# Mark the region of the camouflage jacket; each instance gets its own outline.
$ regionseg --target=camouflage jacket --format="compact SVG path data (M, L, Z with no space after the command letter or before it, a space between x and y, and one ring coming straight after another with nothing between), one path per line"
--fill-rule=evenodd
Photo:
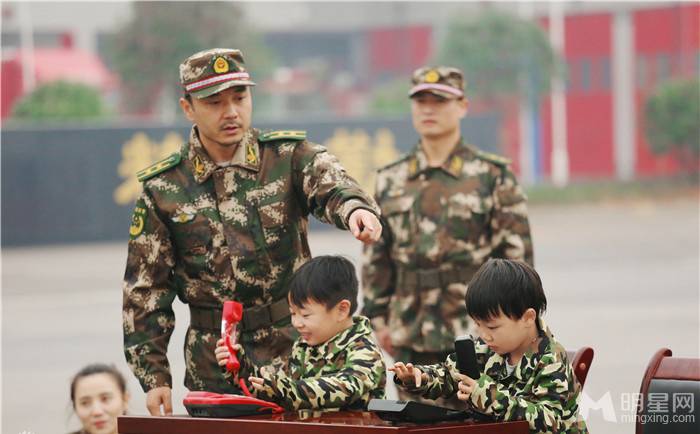
M260 397L272 400L289 410L339 408L349 410L366 409L371 398L383 399L386 380L386 368L379 348L372 336L372 330L367 317L355 316L352 326L324 343L316 346L309 346L300 339L295 342L291 356L283 368L266 367L257 372L264 380L265 389L259 393Z
M139 177L143 182L143 193L137 201L132 222L123 290L124 351L129 365L145 390L172 383L166 351L175 323L172 304L176 295L183 302L204 310L222 308L223 300L237 300L247 308L287 299L286 284L295 270L311 257L307 237L308 214L312 213L322 221L346 230L349 214L361 207L380 214L375 203L344 170L336 159L321 146L304 140L304 134L261 133L253 128L240 143L229 166L221 167L212 161L199 141L197 130L194 126L189 140L178 153L140 173ZM206 390L231 393L236 391L224 376L214 357L215 342L220 336L220 331L189 327L185 344L186 371L185 386L192 390ZM240 335L240 340L252 365L267 364L276 357L287 358L297 334L286 317L273 325Z
M524 260L532 264L533 256L525 195L503 158L483 152L460 142L441 167L429 168L426 156L419 145L406 156L378 172L375 197L382 211L383 236L376 244L365 246L363 273L364 314L370 318L375 329L389 325L393 347L407 347L418 352L436 352L451 351L455 336L467 333L468 323L464 301L466 285L475 271L487 260L492 257ZM419 273L431 273L439 283L415 285Z
M585 422L579 415L578 399L581 391L581 386L575 377L564 347L556 341L544 322L540 320L541 338L537 352L529 352L524 355L511 374L507 373L506 358L490 350L483 340L479 339L475 342L477 362L481 375L470 396L467 405L478 412L495 417L498 421L526 420L529 424L531 433L556 433L583 434L588 432ZM418 388L411 386L405 387L409 392L419 393L426 398L450 397L456 394L458 383L455 353L451 353L442 364L417 366L429 378Z

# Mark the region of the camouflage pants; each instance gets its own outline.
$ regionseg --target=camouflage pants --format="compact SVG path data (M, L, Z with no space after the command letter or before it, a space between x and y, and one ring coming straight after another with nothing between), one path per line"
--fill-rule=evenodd
M195 391L206 391L218 393L240 394L241 390L234 382L230 373L226 372L225 368L218 366L214 353L217 341L221 335L220 331L211 330L189 327L186 335L184 349L186 366L185 385L188 390ZM243 355L239 354L241 365L240 376L247 379L252 373L252 366L258 367L270 364L280 365L289 357L293 343L298 334L290 325L279 327L270 327L257 330L251 333L243 333L240 337L240 342L243 347Z
M448 355L453 351L437 352L418 352L414 351L410 348L404 347L399 347L395 349L395 360L403 362L424 365L429 365L444 362ZM435 400L426 399L418 395L412 394L398 387L398 395L400 400L411 400L454 409L463 410L466 408L466 403L457 399L456 395L450 398L439 398Z

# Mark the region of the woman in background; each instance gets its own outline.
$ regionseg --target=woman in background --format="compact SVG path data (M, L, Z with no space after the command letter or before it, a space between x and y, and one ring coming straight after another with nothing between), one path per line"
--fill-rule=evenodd
M88 365L79 371L73 378L71 382L71 399L74 411L82 423L82 429L71 434L117 434L117 417L126 413L128 407L129 395L127 391L124 377L114 366L98 363Z

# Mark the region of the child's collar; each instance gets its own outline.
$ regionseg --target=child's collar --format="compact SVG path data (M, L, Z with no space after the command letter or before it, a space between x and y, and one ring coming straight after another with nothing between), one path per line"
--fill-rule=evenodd
M550 346L553 335L551 331L544 321L540 317L538 320L538 336L541 340L537 346L537 350L527 350L515 365L515 369L511 375L514 375L518 378L520 378L520 367L528 364L532 364L533 359L539 360L542 356L550 351ZM500 363L503 370L508 362L509 354L499 355L501 354L493 353L500 358L500 362L496 359L496 363Z
M335 356L335 355L344 350L347 346L356 341L358 335L371 335L372 331L369 320L363 316L355 316L351 326L340 332L325 342L316 346L310 346L304 343L309 348L313 348L317 353L325 355L323 357L328 360L332 360Z

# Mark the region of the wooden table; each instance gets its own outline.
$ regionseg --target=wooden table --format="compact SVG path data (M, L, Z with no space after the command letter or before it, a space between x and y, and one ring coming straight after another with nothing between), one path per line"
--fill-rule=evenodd
M140 416L122 416L118 418L118 434L270 434L293 433L308 434L401 433L478 434L529 434L529 427L527 421L505 422L500 423L490 422L477 422L469 420L458 422L439 422L434 424L392 423L381 419L372 412L353 412L349 411L321 412L302 411L294 413L240 417L233 419L193 418L186 416L164 417Z

